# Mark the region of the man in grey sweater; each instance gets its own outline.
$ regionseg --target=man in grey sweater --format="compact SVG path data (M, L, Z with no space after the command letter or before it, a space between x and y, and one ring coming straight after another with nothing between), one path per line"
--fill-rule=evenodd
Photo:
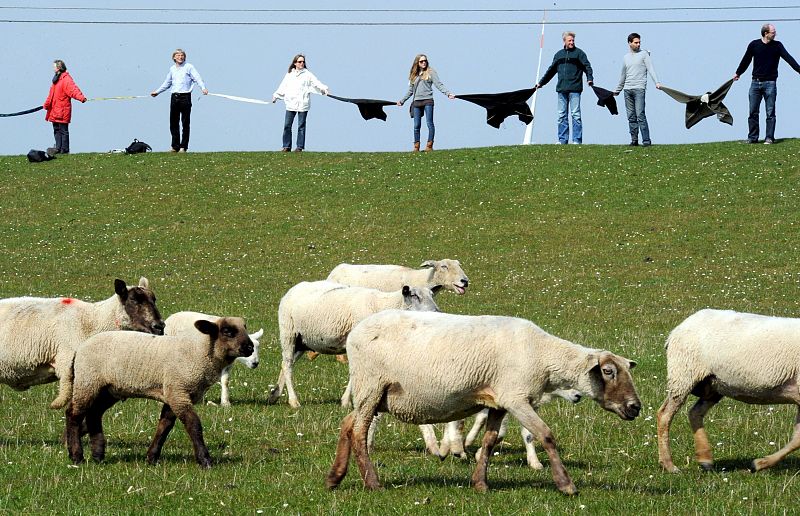
M614 92L616 96L624 89L624 96L631 138L630 146L639 146L638 134L641 133L643 147L651 145L648 122L645 113L645 92L647 84L647 73L651 76L656 84L656 88L660 89L661 85L658 79L654 68L650 59L649 52L641 50L641 36L636 33L631 33L627 39L631 51L624 56L620 81Z

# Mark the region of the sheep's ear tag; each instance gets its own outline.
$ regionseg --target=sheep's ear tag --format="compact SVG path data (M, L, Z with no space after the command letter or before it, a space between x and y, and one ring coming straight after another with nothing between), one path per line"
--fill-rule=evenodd
M126 282L120 279L115 279L114 285L115 289L115 292L121 299L126 300L128 293Z
M211 336L212 338L216 338L218 334L219 329L217 325L209 321L202 319L195 321L194 325L198 331L204 334Z

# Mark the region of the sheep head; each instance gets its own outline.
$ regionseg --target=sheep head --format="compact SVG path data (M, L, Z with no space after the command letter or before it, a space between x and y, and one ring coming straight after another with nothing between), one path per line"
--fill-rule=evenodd
M163 336L165 324L156 306L156 297L150 288L147 278L142 277L138 285L129 287L120 279L114 280L115 292L122 306L124 314L120 319L120 329L139 331Z
M630 371L637 363L607 351L599 351L590 354L587 360L587 372L592 386L591 395L604 409L614 413L624 420L633 420L638 416L641 408L641 402L636 391Z
M208 357L217 357L228 363L240 357L250 356L254 350L254 345L247 331L244 320L238 317L223 317L218 319L216 323L202 319L198 320L194 323L195 328L202 333L208 335L210 339Z
M403 308L407 310L418 311L429 311L438 312L440 311L434 299L432 290L424 287L411 287L405 284L402 289L403 301Z
M458 260L446 259L441 260L428 260L422 263L421 268L432 268L430 281L434 284L433 290L436 294L439 289L443 288L454 292L460 295L464 294L469 284L469 280L462 268Z

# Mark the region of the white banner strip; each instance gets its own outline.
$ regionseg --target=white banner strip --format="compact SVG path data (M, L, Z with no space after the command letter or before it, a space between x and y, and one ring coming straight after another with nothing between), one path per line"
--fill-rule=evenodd
M273 102L256 99L242 97L223 94L210 93L207 95L214 96L224 98L235 101L257 104L269 105Z

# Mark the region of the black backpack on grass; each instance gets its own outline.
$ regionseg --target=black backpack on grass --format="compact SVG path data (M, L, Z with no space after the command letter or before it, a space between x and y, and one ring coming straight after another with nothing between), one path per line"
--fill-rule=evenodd
M34 163L49 161L56 157L49 154L44 151L40 150L31 149L27 154L27 159L28 157L29 162Z
M134 140L125 150L126 154L130 154L143 153L148 151L152 151L152 149L149 145L144 142L139 141L138 139L134 139Z

